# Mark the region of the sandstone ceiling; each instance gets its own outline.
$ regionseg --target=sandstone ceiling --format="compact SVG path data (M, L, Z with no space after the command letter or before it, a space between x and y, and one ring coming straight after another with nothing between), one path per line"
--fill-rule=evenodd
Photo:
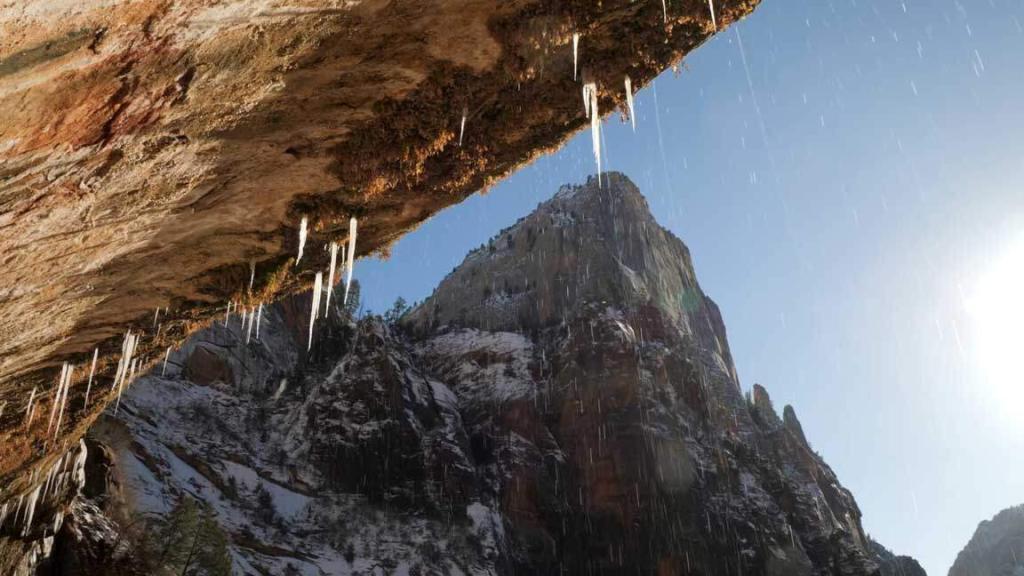
M311 286L314 273L326 267L325 241L346 239L350 216L359 217L358 254L378 252L432 214L484 188L586 126L580 80L596 82L603 113L623 106L625 75L639 88L715 33L752 11L759 0L715 0L713 24L707 0L652 0L0 0L0 502L29 485L28 471L53 458L80 436L111 398L110 386L126 329L142 333L140 355L153 365L166 348L223 313L229 300L248 307ZM65 432L48 440L44 416L25 426L24 410L32 388L44 395L38 410L48 412L63 361L75 362ZM89 361L98 346L100 359L93 401L83 407ZM295 267L298 221L305 215L311 223L305 258ZM572 33L580 32L580 79L573 79ZM465 111L467 131L459 146L459 126ZM256 283L247 289L253 263Z

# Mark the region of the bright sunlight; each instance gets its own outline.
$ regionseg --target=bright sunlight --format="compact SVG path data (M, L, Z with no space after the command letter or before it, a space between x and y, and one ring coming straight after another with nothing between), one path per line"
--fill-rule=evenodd
M966 304L973 324L975 339L973 349L984 379L991 387L992 399L999 403L999 410L1011 416L1024 415L1024 321L1024 235L1020 235L996 258L981 278Z

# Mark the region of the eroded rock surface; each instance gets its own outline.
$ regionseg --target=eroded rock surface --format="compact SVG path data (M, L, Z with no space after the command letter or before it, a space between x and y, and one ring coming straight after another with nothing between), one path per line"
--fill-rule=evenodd
M654 221L640 192L621 175L610 174L604 184L563 188L553 199L467 257L425 302L392 324L374 317L356 321L336 312L320 326L312 353L305 352L305 326L293 314L309 308L308 297L270 307L261 339L246 344L239 320L205 330L172 356L166 377L151 373L128 391L116 417L110 410L91 434L116 461L106 514L114 518L165 517L181 498L195 498L217 515L241 569L255 573L324 573L561 574L889 575L909 566L866 538L855 499L808 443L793 408L786 406L780 419L765 388L757 386L749 397L740 392L719 310L699 287L686 246ZM195 354L214 354L232 368L232 381L192 382L183 371ZM76 539L71 531L63 541L74 551Z
M0 9L0 406L0 502L32 489L28 479L70 447L111 399L110 385L126 329L142 334L139 356L147 367L235 300L243 309L311 285L314 271L326 267L325 241L346 238L350 216L360 217L359 255L378 251L431 214L483 188L585 126L579 81L596 81L602 112L622 105L625 75L639 88L716 32L704 1L659 3L650 1L430 0L220 0L3 0ZM23 410L34 387L41 396L40 411L47 411L63 360L75 363L67 431L47 444L38 421L26 425ZM758 0L721 0L714 2L719 30L751 12ZM99 346L99 390L90 406L83 406L88 361ZM301 266L293 267L299 217L309 217L313 231ZM571 33L581 33L580 80L573 81ZM457 136L464 111L467 131L460 146ZM250 265L256 266L254 288L249 291Z

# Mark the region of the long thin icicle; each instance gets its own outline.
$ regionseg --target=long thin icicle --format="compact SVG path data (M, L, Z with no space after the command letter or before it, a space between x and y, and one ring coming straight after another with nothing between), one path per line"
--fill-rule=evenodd
M666 24L667 22L667 9L666 0L662 0L663 14L663 20Z
M256 333L256 339L259 340L259 331L263 305L260 302L257 314Z
M344 300L342 300L346 305L352 279L354 264L354 258L356 249L357 229L357 219L351 216L349 228L349 242L347 252L347 275Z
M578 32L574 32L572 36L573 56L573 81L577 80L578 72L578 51L580 36Z
M248 344L251 340L252 333L253 329L253 325L255 320L255 310L250 310L248 317L248 324L246 334L246 343Z
M171 352L172 348L170 345L166 350L162 368L161 377L164 377L166 374L166 370L170 352Z
M54 437L55 442L58 439L63 417L63 413L67 402L68 393L74 367L68 363L68 367L63 384L63 390L60 402L60 406Z
M98 359L98 346L94 351L94 353L91 365L83 407L88 407L88 401L91 389L91 385L93 380Z
M585 96L589 96L589 109L591 124L593 144L593 150L597 166L598 185L601 186L601 137L600 133L601 125L600 114L598 108L597 88L595 83L588 83L584 88L584 92Z
M326 297L325 312L325 317L329 314L331 297L334 289L334 279L336 267L338 251L339 246L338 246L337 242L330 242L330 261L328 278L326 288L327 293Z
M631 80L627 74L624 81L626 96L628 111L633 130L635 133L636 128L633 93L632 91Z
M708 0L709 9L713 25L715 32L718 31L713 0Z
M296 266L301 259L303 255L304 247L306 242L307 234L308 218L303 216L300 223L299 240L298 253L296 261Z
M37 389L36 387L33 387L25 410L25 419L26 427L30 422L30 418Z
M250 277L248 289L251 294L253 288L256 268L256 264L255 260L250 260Z
M116 415L118 410L123 390L126 383L133 375L136 361L132 359L137 341L138 337L129 330L126 336L122 358L119 364L119 371L118 375L115 379L115 385L117 388L117 399L114 414Z
M58 385L54 394L50 417L48 418L47 433L49 433L52 429L52 425L54 421L60 401L68 366L67 362L63 363L61 373L58 381Z
M315 278L312 299L312 305L309 326L309 337L307 350L311 349L314 325L319 310L320 298L320 294L322 290L322 272L317 272Z
M461 147L463 143L463 138L464 136L468 110L464 107L462 111L462 116L460 124L460 129L458 145Z

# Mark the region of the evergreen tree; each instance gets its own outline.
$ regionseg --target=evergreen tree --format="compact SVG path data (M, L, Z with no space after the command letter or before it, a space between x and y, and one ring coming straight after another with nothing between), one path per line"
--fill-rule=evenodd
M391 308L384 314L384 318L387 323L393 325L397 323L405 313L409 310L409 306L403 297L399 296L396 300Z
M231 576L232 562L228 547L227 537L221 529L214 516L208 509L200 508L191 497L183 495L158 532L159 538L147 546L151 549L148 560L154 565L151 573L186 576Z
M360 300L361 288L358 280L353 279L349 291L348 301L343 306L344 311L348 316L350 318L356 318L360 307Z

